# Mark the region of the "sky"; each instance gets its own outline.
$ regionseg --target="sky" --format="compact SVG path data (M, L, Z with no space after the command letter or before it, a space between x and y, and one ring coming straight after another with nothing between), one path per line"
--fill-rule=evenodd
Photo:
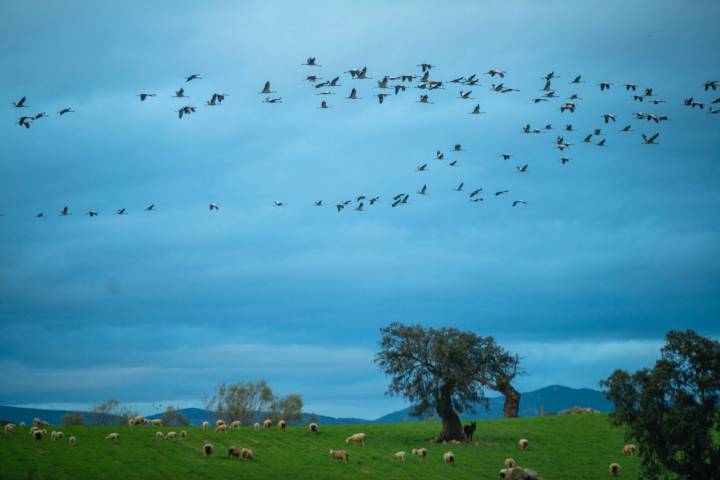
M83 408L114 397L148 415L167 405L195 406L220 383L266 379L278 394L302 393L307 411L336 416L375 418L406 405L403 399L384 395L389 381L373 362L382 326L392 322L455 327L490 336L521 357L525 373L516 383L523 392L553 384L593 388L616 368L634 369L653 365L667 330L692 328L716 339L720 333L720 240L717 142L720 116L706 113L720 91L703 91L703 82L719 79L720 3L659 1L495 1L123 2L123 6L80 0L7 2L0 20L0 91L6 105L0 109L0 405ZM431 78L443 81L478 73L481 85L429 91L431 105L417 103L422 90L411 88L378 104L376 82L384 76L420 72L419 63L432 63ZM323 111L317 89L302 80L310 73L341 80ZM339 214L334 203L361 195L380 196L380 202L360 213L349 207ZM652 88L663 104L634 102L623 83ZM533 104L551 70L559 99ZM265 105L259 92L268 79L283 103ZM605 148L581 142L595 127L604 129ZM574 92L580 97L576 113L560 113L560 103ZM637 110L671 117L659 125L632 117ZM21 114L49 113L26 129L15 124ZM352 80L346 70L364 66L372 80ZM204 106L214 91L229 94L221 106ZM521 91L501 94L490 91L490 84L502 82ZM707 103L704 112L681 105L688 96ZM574 146L561 153L552 146L558 133ZM658 133L660 145L642 145L640 134ZM409 192L409 203L391 209L392 196ZM195 113L179 120L176 111L183 104L197 107ZM504 80L481 74L493 67L508 71ZM483 202L469 202L468 192L483 187ZM556 129L524 135L525 124ZM457 99L459 90L470 88L474 100ZM602 114L613 113L618 122L604 125ZM29 109L11 108L24 95ZM362 100L344 99L354 86ZM312 55L322 67L301 66ZM598 90L601 80L613 83L608 92ZM183 86L189 99L171 98ZM478 102L486 114L468 115ZM203 78L187 83L183 77L196 73ZM140 103L141 91L158 95ZM445 161L434 160L436 149L445 152ZM76 111L58 118L64 106ZM66 204L73 215L58 216ZM579 74L587 83L568 83Z

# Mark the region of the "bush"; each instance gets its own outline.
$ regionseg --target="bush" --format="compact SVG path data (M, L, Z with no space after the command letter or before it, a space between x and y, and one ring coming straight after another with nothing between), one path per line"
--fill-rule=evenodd
M84 421L84 418L82 414L78 412L75 412L64 415L62 418L63 425L68 426L72 426L83 425Z

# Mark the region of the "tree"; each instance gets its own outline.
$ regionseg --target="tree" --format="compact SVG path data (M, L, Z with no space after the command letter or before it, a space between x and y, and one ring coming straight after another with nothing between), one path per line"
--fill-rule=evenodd
M62 417L63 425L68 426L74 426L83 425L84 421L84 418L82 414L78 412L73 412L75 413L70 413L66 414Z
M94 406L91 411L94 424L105 425L109 425L115 423L118 417L113 413L119 404L120 402L114 399L111 399Z
M185 426L190 425L190 422L183 413L180 412L177 408L172 406L168 406L162 417L162 424L166 426Z
M282 420L289 422L297 421L302 419L302 411L303 403L301 395L297 394L290 394L283 398L277 398L272 402L270 410L270 418L275 422Z
M488 346L489 351L489 375L490 379L487 385L489 388L498 392L504 396L503 415L507 418L511 418L518 417L520 404L521 394L511 383L517 375L523 373L519 367L519 356L511 354L502 347L494 343Z
M614 425L625 425L627 438L635 438L642 460L643 478L651 479L668 478L672 473L681 479L694 480L717 478L720 471L720 410L720 342L703 337L691 330L667 332L665 345L661 350L661 357L652 369L642 369L632 374L623 370L617 370L600 384L606 389L605 395L614 405L615 409L610 418Z
M218 419L223 419L229 422L239 420L244 424L252 424L260 414L268 411L274 399L273 392L265 380L257 382L242 382L228 385L222 384L217 387L215 395L216 401L216 413Z
M470 332L465 332L452 328L425 328L421 326L407 326L397 323L393 323L381 329L380 352L376 354L375 362L392 378L386 394L403 396L415 406L413 413L416 417L434 408L442 423L442 430L434 441L466 440L458 414L480 403L487 405L483 390L493 382L493 364L499 349L492 337L482 337Z

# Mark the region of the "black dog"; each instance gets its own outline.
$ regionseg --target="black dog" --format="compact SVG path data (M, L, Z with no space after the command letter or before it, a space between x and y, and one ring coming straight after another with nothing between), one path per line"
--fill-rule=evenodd
M468 441L472 441L473 437L473 435L477 427L475 421L474 421L469 425L467 425L463 426L463 430L468 440Z

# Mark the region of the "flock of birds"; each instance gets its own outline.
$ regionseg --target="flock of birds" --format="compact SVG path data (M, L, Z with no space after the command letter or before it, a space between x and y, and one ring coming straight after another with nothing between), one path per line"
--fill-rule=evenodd
M424 104L434 104L430 97L431 92L454 86L460 89L457 96L460 100L473 100L473 89L481 87L480 76L474 73L447 81L431 78L435 64L421 63L419 72L396 75L384 75L376 81L374 97L383 105L388 97L401 95L413 88L421 91L417 103ZM552 71L542 77L542 93L529 99L535 104L558 101L560 113L574 113L582 100L576 92L563 99L554 86L560 77ZM304 80L310 84L321 99L318 109L330 109L329 99L342 87L340 75L335 75L327 81L313 72L306 75ZM656 106L668 103L657 95L652 87L640 88L637 84L625 83L619 87L628 92L632 102ZM606 112L600 115L603 125L583 135L582 143L603 147L607 147L606 133L603 129L617 121L618 115ZM381 201L380 196L359 195L333 204L338 213L349 207L360 213ZM482 74L491 78L490 91L500 95L517 93L521 91L505 84L506 70L492 68ZM577 131L573 123L567 123L556 136L553 144L561 153L560 162L563 166L573 159L564 152L573 146L565 137ZM713 114L720 113L713 105L720 104L720 97L704 102L692 96L681 101L683 106ZM670 120L668 115L638 111L632 114L635 120L658 126ZM282 99L273 88L270 81L266 81L258 93L263 96L262 103L281 104ZM453 190L467 193L470 202L484 202L484 188L471 188L466 190L464 182L460 182ZM49 117L44 111L36 114L20 116L16 124L29 130L36 121ZM374 80L368 74L368 67L364 66L345 71L353 81ZM538 128L527 123L521 129L523 134L532 135L557 130L551 123ZM229 94L214 92L204 104L208 107L221 106ZM400 192L391 197L390 207L398 207L409 203L410 193ZM651 133L641 133L640 137L643 145L658 145L660 131ZM179 120L196 113L196 106L185 104L176 109ZM708 80L701 85L705 92L716 92L720 83L716 80ZM308 57L302 65L311 69L322 68L315 57ZM136 95L141 102L151 101L158 94L150 92L141 92ZM16 109L30 109L24 96L11 104ZM614 83L603 81L596 84L600 92L606 92L614 87ZM184 86L175 91L173 98L184 100L189 99ZM361 100L357 87L352 87L346 99L352 101ZM582 75L575 75L569 83L572 87L587 83ZM185 85L203 79L200 74L192 74L185 77ZM76 112L71 106L65 106L56 113L60 117ZM485 114L478 102L467 113L471 115ZM490 192L493 197L501 197L510 193L506 188ZM528 163L514 167L519 175L528 173ZM429 171L429 164L425 162L416 166L416 172L421 173ZM415 193L421 196L428 195L429 189L425 182ZM628 124L618 131L623 134L634 132L633 124ZM512 207L527 205L525 200L514 198L511 202ZM59 216L68 216L72 214L70 207L66 206L59 211ZM434 158L439 161L445 160L445 152L437 149ZM460 143L452 146L451 151L455 154L465 151ZM220 211L220 204L213 202L208 204L209 211ZM128 215L128 209L123 207L116 210L115 215ZM504 152L499 155L505 161L512 159L512 153ZM85 213L92 218L99 215L98 210L90 210ZM446 166L455 167L458 163L458 159L448 160ZM285 207L285 201L276 200L272 203L276 207ZM155 204L149 204L144 210L149 213L156 210ZM314 200L314 207L325 206L324 200ZM38 218L47 217L44 211L33 215Z

